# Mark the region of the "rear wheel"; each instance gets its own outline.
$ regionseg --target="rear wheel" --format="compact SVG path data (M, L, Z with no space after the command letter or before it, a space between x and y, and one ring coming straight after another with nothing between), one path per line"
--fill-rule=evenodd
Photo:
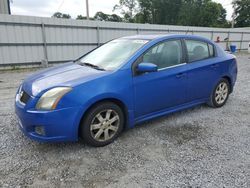
M104 102L106 103L101 103L97 105L90 109L84 118L81 125L81 133L80 131L81 136L85 141L87 144L98 147L107 145L115 140L121 132L123 128L124 124L124 116L122 111L119 106L113 103L109 102Z
M229 96L230 90L230 86L228 80L224 78L222 78L219 82L214 89L212 94L210 98L210 102L208 104L212 107L216 108L221 107L227 102Z

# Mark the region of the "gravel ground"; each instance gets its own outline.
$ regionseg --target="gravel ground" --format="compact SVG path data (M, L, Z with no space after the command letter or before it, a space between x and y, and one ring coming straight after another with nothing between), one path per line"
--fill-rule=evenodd
M95 148L87 146L83 142L73 143L43 144L29 140L19 130L13 107L15 91L22 79L32 71L18 71L0 72L0 187L250 187L250 73L250 55L244 54L238 54L239 75L235 90L224 107L217 109L210 108L205 105L197 107L145 123L125 132L112 144L102 148Z

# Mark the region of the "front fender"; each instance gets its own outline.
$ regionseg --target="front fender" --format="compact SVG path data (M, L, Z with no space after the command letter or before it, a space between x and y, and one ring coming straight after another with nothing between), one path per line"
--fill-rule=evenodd
M131 72L128 70L122 70L108 76L104 78L94 80L90 82L86 83L73 88L72 92L67 95L64 100L66 101L70 101L70 104L76 105L80 107L78 112L77 117L74 123L75 134L79 135L78 134L79 126L81 122L82 118L88 109L95 104L101 101L106 100L117 100L121 102L125 106L127 110L127 128L133 127L134 123L134 93L133 89Z

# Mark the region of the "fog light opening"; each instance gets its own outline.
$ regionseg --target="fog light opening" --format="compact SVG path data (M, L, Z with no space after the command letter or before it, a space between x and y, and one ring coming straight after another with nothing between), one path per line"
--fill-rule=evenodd
M43 126L36 126L35 129L35 131L37 134L45 136L45 131Z

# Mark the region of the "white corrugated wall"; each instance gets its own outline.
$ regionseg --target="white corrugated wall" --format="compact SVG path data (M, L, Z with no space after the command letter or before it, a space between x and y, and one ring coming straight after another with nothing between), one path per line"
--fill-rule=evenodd
M107 22L80 20L45 18L26 16L17 16L0 14L0 67L22 65L39 65L41 61L47 59L49 63L65 62L76 58L96 47L96 46L114 38L130 35L156 33L176 33L200 35L215 41L218 36L223 41L224 38L229 37L231 43L236 44L238 49L246 50L250 39L250 31L246 30L196 27L173 26L165 25L138 24L124 23ZM221 43L222 47L225 48L225 41Z

